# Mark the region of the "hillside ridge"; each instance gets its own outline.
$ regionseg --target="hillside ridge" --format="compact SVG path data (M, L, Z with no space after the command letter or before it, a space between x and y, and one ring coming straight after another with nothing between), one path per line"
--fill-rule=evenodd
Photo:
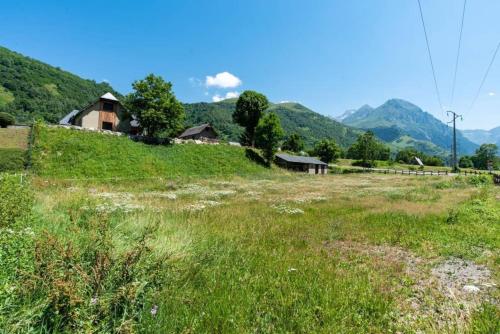
M107 83L98 83L92 80L83 79L76 75L66 71L0 46L0 109L14 115L18 123L27 123L38 117L55 124L65 115L73 109L80 109L105 93L110 92L119 97L122 96Z

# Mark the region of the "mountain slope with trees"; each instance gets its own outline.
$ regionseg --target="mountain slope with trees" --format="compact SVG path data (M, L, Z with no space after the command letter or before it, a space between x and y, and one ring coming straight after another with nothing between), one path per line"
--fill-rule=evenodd
M342 122L347 125L373 131L377 136L385 141L390 142L396 141L404 136L408 136L419 142L426 142L431 143L446 151L449 150L452 140L452 129L448 126L433 116L412 103L399 99L392 99L377 108L373 108L365 106L361 108L356 112L347 114ZM463 136L459 131L457 134L457 145L459 153L464 154L471 154L478 146Z
M98 83L92 80L86 80L68 72L12 51L6 48L0 47L0 110L13 115L18 123L25 123L37 118L41 118L49 122L57 122L65 115L72 110L82 108L106 92L110 92L119 97L121 96L107 83Z
M341 146L345 148L352 144L362 131L344 125L330 118L317 113L298 103L285 103L273 104L271 102L267 111L276 113L280 119L281 124L286 134L289 135L295 133L299 134L304 140L306 147L312 147L317 141L327 138L333 139ZM236 103L237 99L228 99L220 102L210 103L199 103L185 104L186 117L188 125L194 125L207 122L212 124L219 132L222 138L233 141L238 141L244 129L232 120L232 115L236 107Z

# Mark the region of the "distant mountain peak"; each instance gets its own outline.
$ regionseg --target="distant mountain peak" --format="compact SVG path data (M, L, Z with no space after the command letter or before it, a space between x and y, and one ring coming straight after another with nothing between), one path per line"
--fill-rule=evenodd
M351 112L342 119L343 123L351 126L374 131L376 135L385 140L393 141L402 136L409 136L415 140L430 142L447 151L452 140L451 135L452 131L448 126L429 113L424 111L416 105L403 99L394 98L388 100L380 106L376 108L370 108L363 107L354 112ZM459 133L458 138L460 153L471 153L478 146Z
M406 100L395 98L386 101L382 106L387 105L400 108L403 108L408 111L412 110L417 111L423 111L421 108L414 104Z

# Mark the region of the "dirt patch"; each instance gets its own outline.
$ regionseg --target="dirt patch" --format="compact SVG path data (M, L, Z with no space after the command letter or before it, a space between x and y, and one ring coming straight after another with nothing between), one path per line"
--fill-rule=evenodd
M491 272L487 267L475 264L474 262L455 258L451 258L443 262L432 269L432 275L438 280L440 287L442 293L450 298L455 298L463 301L476 300L479 298L470 298L475 297L488 296L490 292L496 288L496 284L492 281Z
M406 328L417 328L425 332L461 332L466 329L471 313L486 301L497 305L498 301L494 296L497 287L489 269L473 262L455 258L444 260L430 260L421 258L404 249L398 247L382 245L373 245L349 241L335 241L322 244L332 251L338 252L346 261L350 260L349 254L353 253L371 257L371 264L375 270L384 271L389 275L399 276L401 285L390 287L389 291L400 291L407 289L406 294L394 293L404 296L398 304L400 310L400 314L397 321L402 330ZM408 286L404 286L409 282L403 276L408 277L412 283ZM392 271L386 271L390 268L400 268Z

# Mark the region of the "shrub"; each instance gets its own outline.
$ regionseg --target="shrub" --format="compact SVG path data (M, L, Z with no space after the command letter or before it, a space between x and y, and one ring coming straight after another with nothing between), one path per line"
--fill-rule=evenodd
M352 163L353 166L365 167L368 168L373 168L377 166L377 164L375 160L371 161L369 160L365 161L361 160L357 160Z
M33 201L33 196L26 182L22 184L19 176L4 174L0 174L0 227L7 227L13 225L17 222L28 217L30 214Z
M0 112L0 127L4 128L8 126L16 124L15 123L15 118L11 115L7 113L3 112Z
M467 181L468 181L469 184L476 186L481 186L491 184L493 183L492 176L490 175L480 174L482 175L474 175L469 177Z
M474 168L474 165L472 159L468 156L462 156L459 161L459 167L462 168Z
M0 149L0 172L11 172L20 171L24 169L26 152L20 149Z
M16 281L11 280L11 295L16 294L10 303L0 302L0 318L3 326L0 330L25 332L30 328L34 328L41 332L75 332L110 333L117 332L124 333L141 332L138 328L142 316L149 312L149 308L155 292L160 290L160 281L164 281L165 257L154 254L148 245L150 237L157 229L157 224L150 225L137 239L131 239L131 247L126 251L117 253L112 242L111 224L107 216L94 213L87 218L86 226L76 231L79 236L77 241L67 240L63 237L45 232L28 245L27 253L34 254L28 269L18 273ZM22 307L28 303L37 312L31 314ZM6 312L10 310L23 310L16 314ZM25 244L19 245L26 248Z

